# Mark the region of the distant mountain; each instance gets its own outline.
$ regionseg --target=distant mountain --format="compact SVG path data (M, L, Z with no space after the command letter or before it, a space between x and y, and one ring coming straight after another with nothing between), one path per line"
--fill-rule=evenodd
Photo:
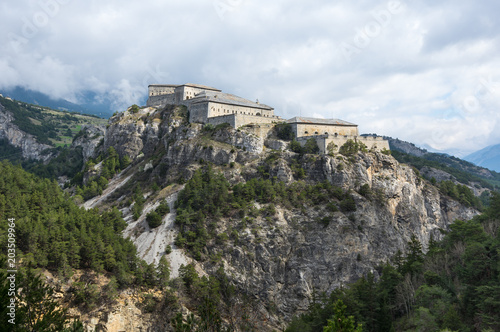
M54 99L43 93L18 86L14 88L1 90L0 93L6 97L32 104L44 106L54 109L96 115L103 118L108 118L112 115L111 104L99 100L94 92L89 91L82 93L81 98L84 102L80 104L76 104L64 99Z
M500 172L500 144L489 146L485 148L475 152L463 158L464 159L475 164L495 171Z

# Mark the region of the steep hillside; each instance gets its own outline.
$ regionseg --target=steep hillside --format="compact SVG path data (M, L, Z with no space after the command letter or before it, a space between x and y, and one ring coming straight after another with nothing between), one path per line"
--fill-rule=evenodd
M500 172L500 144L496 145L492 145L471 154L463 158L466 160L479 166L487 168L495 171Z
M75 173L81 170L84 161L94 152L94 148L103 137L107 120L96 117L67 112L58 111L44 107L11 100L0 97L0 147L1 159L22 164L24 168L41 176L55 178L62 176L68 176L73 177Z
M296 314L307 309L315 292L328 292L354 281L371 272L378 276L378 267L403 248L414 235L426 249L431 238L438 239L455 219L470 219L478 212L450 198L416 173L413 168L399 164L393 157L375 152L358 152L347 155L298 154L282 148L287 147L287 142L279 141L272 130L264 137L255 134L268 131L259 126L249 126L236 130L226 125L214 126L188 123L186 109L182 107L170 107L162 110L152 108L130 109L111 118L102 145L98 146L81 177L79 192L90 198L83 205L87 208L105 209L116 206L121 210L128 225L125 232L136 244L140 256L150 262L158 262L163 255L170 261L173 276L180 276L188 293L198 291L203 279L198 279L197 274L216 278L224 270L228 281L237 291L238 297L214 305L212 314L231 326L236 320L237 308L251 307L252 323L259 330L281 329ZM195 297L185 305L203 320L207 319ZM159 213L159 207L165 199L171 207L168 214Z

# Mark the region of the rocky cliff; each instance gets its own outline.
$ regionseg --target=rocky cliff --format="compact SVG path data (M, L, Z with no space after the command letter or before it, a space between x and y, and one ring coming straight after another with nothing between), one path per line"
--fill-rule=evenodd
M90 158L93 158L98 146L102 143L103 139L106 129L102 126L88 125L82 126L82 128L80 133L74 139L72 143L71 148L81 147L84 160L86 161Z
M52 147L51 146L39 143L34 136L27 133L19 129L16 125L12 123L14 119L12 114L6 110L2 104L0 104L0 139L6 139L9 143L15 147L21 148L23 157L27 159L33 159L42 161L46 161L53 157L50 153L44 154L43 151Z
M327 182L341 189L353 198L355 207L348 209L337 209L338 200L333 197L328 198L335 206L327 204L288 206L266 204L251 202L255 211L270 210L253 216L224 215L213 221L216 235L236 233L238 237L223 241L209 240L202 254L204 258L196 262L199 273L211 275L222 265L237 289L257 302L259 314L266 319L263 330L281 329L292 316L306 309L314 292L330 292L341 285L352 282L369 272L378 276L378 267L389 259L399 250L403 250L411 235L416 235L425 249L431 237L438 239L442 236L440 230L446 230L455 219L469 219L478 213L441 194L436 188L417 174L411 167L399 164L393 157L376 152L359 152L351 156L335 155L300 155L287 150L273 150L287 146L270 132L268 137L259 137L242 128L236 130L227 126L212 127L187 122L187 111L181 107L170 107L166 109L145 108L136 113L128 111L111 118L101 148L101 152L113 146L120 156L128 155L133 161L102 194L84 206L103 208L118 204L130 224L125 233L134 240L142 257L150 262L158 260L170 244L174 252L167 255L174 269L173 276L178 275L179 262L192 262L191 253L175 246L175 239L180 229L174 225L176 195L183 187L172 183L188 181L196 170L210 163L216 172L220 172L232 185L263 177L283 182L285 186L297 183L312 184ZM145 188L146 201L142 216L134 222L131 207L124 203L130 192L123 189L138 183ZM170 202L171 213L165 217L163 226L150 230L144 216L165 198ZM154 181L160 187L159 191L149 189Z

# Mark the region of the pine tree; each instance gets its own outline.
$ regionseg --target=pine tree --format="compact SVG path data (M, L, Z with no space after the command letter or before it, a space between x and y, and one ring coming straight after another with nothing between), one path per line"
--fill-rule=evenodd
M346 317L345 314L347 308L344 304L342 300L338 300L334 305L334 316L328 320L328 325L323 328L323 332L362 332L362 325L358 324L355 328L355 321L353 316Z
M29 263L24 276L21 276L18 288L19 292L18 297L18 304L20 305L16 314L16 325L15 330L32 332L41 331L62 331L68 322L68 318L66 314L66 310L58 308L60 304L53 300L54 290L45 284L41 276L36 274L33 269L33 266Z
M158 280L160 287L162 287L166 286L169 280L170 276L170 265L168 261L166 259L163 255L160 259L157 269Z

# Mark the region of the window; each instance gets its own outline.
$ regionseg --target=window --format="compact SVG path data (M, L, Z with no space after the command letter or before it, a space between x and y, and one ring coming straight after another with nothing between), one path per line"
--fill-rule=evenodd
M308 134L308 131L303 132L306 134Z

